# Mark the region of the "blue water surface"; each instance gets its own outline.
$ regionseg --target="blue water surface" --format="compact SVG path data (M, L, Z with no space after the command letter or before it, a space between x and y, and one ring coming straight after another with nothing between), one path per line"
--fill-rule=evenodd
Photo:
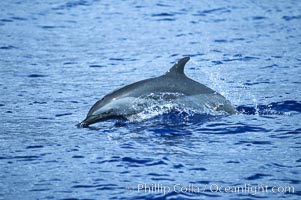
M301 89L301 4L298 0L272 1L240 1L236 0L218 1L159 1L144 1L74 0L70 1L50 0L12 0L0 2L0 111L1 115L0 132L0 199L233 199L300 199L301 193ZM190 56L191 60L186 67L186 75L221 93L234 104L240 114L221 117L208 117L171 112L138 122L130 122L115 120L95 124L89 129L79 129L75 125L83 119L91 106L104 95L115 89L136 81L161 75L183 56ZM245 187L244 191L228 191L238 186ZM267 189L258 191L262 185Z

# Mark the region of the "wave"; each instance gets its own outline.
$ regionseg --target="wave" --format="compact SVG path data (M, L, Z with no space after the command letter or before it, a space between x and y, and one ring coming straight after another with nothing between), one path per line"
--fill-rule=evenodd
M137 98L133 103L131 109L138 111L136 114L128 116L127 119L131 122L143 121L149 119L154 118L161 121L174 123L199 121L205 119L228 115L226 110L230 106L229 102L219 95L211 94L213 95L206 95L184 96L183 94L171 93L163 93L161 94L152 94L141 98Z
M153 107L149 107L144 111L136 115L132 118L127 121L118 121L115 125L121 126L126 124L129 122L131 123L144 122L144 125L152 126L152 124L156 124L156 126L161 126L167 125L169 128L173 126L183 126L201 124L212 121L218 120L229 115L224 112L220 112L204 107L201 109L197 110L190 107L184 107L178 104L162 104ZM288 100L281 102L273 102L269 104L265 105L249 106L242 105L236 107L237 113L235 114L242 115L265 115L263 116L272 115L290 115L294 113L301 113L301 102Z
M301 113L301 102L297 101L289 100L285 100L287 101L277 102L273 102L269 104L265 105L249 106L242 105L237 107L236 108L239 114L254 115L288 115L298 112L296 113Z

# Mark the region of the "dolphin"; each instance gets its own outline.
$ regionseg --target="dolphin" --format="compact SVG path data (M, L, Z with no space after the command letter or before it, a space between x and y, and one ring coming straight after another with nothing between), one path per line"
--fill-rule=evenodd
M151 98L156 101L154 94L162 94L163 99L173 100L185 97L197 97L196 103L217 111L223 111L228 114L232 114L236 113L230 102L217 92L202 84L187 77L184 72L185 64L189 61L190 57L184 57L175 64L164 74L158 77L142 80L123 87L112 92L106 95L100 100L95 103L90 109L86 117L82 122L77 125L80 127L86 127L97 122L113 119L127 118L140 112L148 106L149 106L146 102Z

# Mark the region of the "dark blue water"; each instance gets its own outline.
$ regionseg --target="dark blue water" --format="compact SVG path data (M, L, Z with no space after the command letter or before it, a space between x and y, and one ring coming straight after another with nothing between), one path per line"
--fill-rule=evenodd
M159 1L111 1L85 0L63 1L56 0L42 1L11 1L0 1L0 111L1 115L0 132L0 199L259 199L300 199L301 191L301 89L301 5L299 1ZM90 129L79 129L74 126L84 118L89 108L106 93L130 83L163 74L172 64L183 56L192 56L186 67L187 75L223 94L237 107L238 115L220 117L174 112L163 114L141 122L109 121L97 124ZM246 189L235 191L239 187Z

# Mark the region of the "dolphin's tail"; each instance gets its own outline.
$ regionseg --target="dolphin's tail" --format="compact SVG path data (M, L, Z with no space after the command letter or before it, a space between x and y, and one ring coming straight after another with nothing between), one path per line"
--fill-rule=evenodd
M229 100L227 100L223 103L225 104L218 105L216 108L217 111L224 111L231 115L235 114L237 113L236 109L232 106Z

